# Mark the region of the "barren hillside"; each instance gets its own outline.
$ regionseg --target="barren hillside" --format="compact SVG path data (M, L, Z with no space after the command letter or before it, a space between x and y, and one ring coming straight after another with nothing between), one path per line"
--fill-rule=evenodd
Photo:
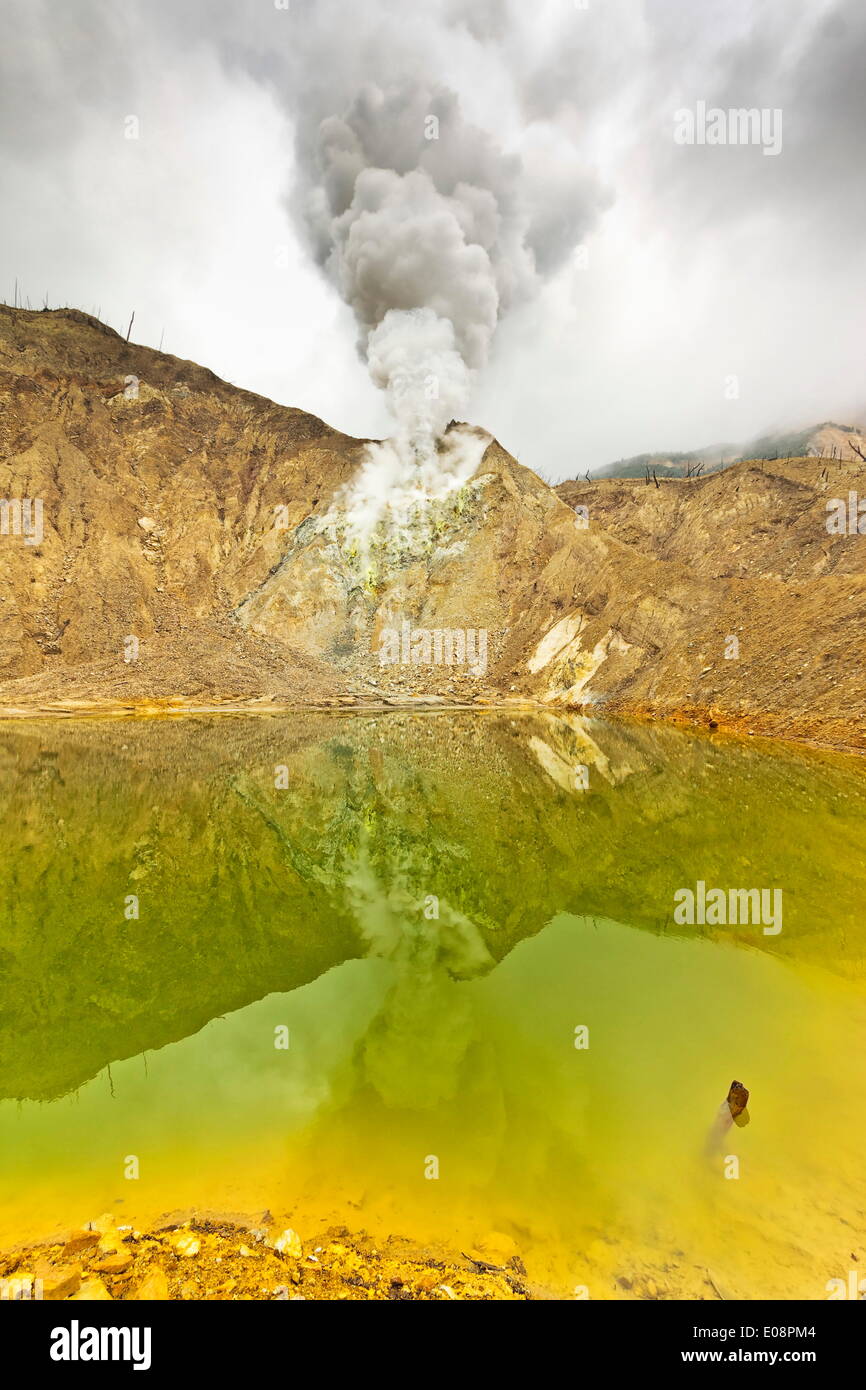
M866 535L827 533L827 501L866 487L864 465L809 459L740 465L698 481L570 483L553 490L491 441L472 480L434 507L418 544L374 557L358 555L323 518L360 463L364 446L307 415L230 386L200 367L129 343L82 312L0 310L0 496L43 501L42 539L13 534L13 511L0 538L0 703L5 714L58 710L322 704L524 702L605 708L864 747L866 603ZM486 632L484 670L444 664L380 664L383 633L411 629Z

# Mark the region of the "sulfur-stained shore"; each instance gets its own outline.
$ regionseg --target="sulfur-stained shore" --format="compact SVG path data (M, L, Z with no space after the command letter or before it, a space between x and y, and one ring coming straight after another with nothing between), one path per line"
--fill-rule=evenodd
M507 1237L493 1236L483 1252L456 1252L393 1236L384 1241L334 1225L314 1239L302 1241L296 1232L273 1223L268 1211L255 1218L222 1213L174 1214L143 1230L117 1222L110 1214L39 1244L16 1247L0 1254L0 1298L63 1301L221 1301L258 1300L477 1301L526 1300L533 1297L519 1253Z
M649 703L610 702L601 709L588 705L559 707L524 698L497 698L480 695L462 701L445 699L439 695L402 695L377 699L352 696L323 697L311 703L282 703L269 699L211 701L205 704L179 697L160 700L147 699L115 703L97 700L60 700L18 705L0 705L0 722L54 719L144 720L210 716L352 714L372 714L399 711L406 713L460 713L468 710L491 714L527 713L592 718L602 713L606 721L648 725L657 723L731 736L740 739L756 736L791 745L861 755L866 751L863 740L863 720L859 714L827 722L806 717L795 720L759 710L747 716L732 715L714 706L689 705L660 709Z

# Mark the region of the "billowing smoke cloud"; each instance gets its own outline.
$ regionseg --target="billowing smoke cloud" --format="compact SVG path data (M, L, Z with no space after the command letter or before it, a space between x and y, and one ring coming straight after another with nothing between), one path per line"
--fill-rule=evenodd
M429 308L451 322L459 351L471 370L484 365L498 317L522 293L530 293L535 273L532 252L523 239L529 222L517 199L520 162L497 152L486 133L464 122L455 93L402 87L386 90L368 84L344 113L321 122L310 172L315 180L301 206L319 259L357 315L363 338L390 312Z
M307 15L299 17L295 34L297 166L291 205L319 264L356 316L359 351L368 361L373 381L387 393L400 453L413 465L429 461L451 419L465 417L475 377L488 361L497 325L510 308L530 298L567 259L594 221L605 197L596 179L585 171L569 138L552 122L536 122L528 129L519 116L505 140L506 106L493 104L489 130L466 117L462 100L448 79L467 43L483 43L489 25L488 58L513 90L519 69L496 55L504 5L475 6L470 35L462 5L436 0L419 16L387 0L372 0L352 9L351 23L327 0ZM512 90L512 111L522 111L523 93Z

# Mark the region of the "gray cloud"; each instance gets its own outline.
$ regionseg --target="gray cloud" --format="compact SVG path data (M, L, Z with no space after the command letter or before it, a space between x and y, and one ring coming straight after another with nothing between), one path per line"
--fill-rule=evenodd
M835 243L863 239L856 224L866 205L866 179L863 175L862 141L866 122L866 85L862 78L866 46L866 8L857 0L801 6L770 1L749 11L751 22L736 36L707 50L706 43L685 53L674 78L667 61L660 61L658 72L671 82L669 110L703 99L717 108L775 108L781 110L784 136L782 157L763 159L759 151L733 148L672 147L663 126L653 141L653 186L657 197L676 198L679 213L692 229L746 220L759 210L792 217L790 234L815 233L817 221L823 222L817 242L820 255L829 256Z
M6 0L0 15L0 173L7 199L0 241L8 297L15 274L35 302L72 300L124 327L133 306L143 339L200 360L241 384L318 412L352 433L385 429L380 398L354 357L354 344L391 311L423 303L454 323L455 341L478 376L469 410L527 462L557 476L653 447L685 448L866 407L862 362L863 243L866 9L856 0L593 0L583 12L566 0L436 0L417 8L390 1L293 0L287 12L263 0L128 0L123 6L88 0L70 6ZM784 112L784 149L777 159L752 148L679 147L672 139L672 112L699 99L721 106L779 106ZM142 117L141 141L123 140L122 118L132 111ZM439 116L440 141L424 140L423 117ZM734 373L740 396L727 398L722 383ZM379 340L377 362L397 360Z
M468 12L452 3L429 3L419 15L387 0L368 0L351 26L340 24L341 6L323 0L301 13L293 31L292 72L285 91L296 125L296 181L290 202L321 266L354 312L360 328L359 348L366 356L375 329L376 380L393 396L387 363L399 374L401 415L409 418L409 437L429 448L430 416L422 381L439 381L439 352L426 363L412 358L430 342L430 311L450 326L432 337L457 347L468 373L485 368L497 322L513 305L532 297L594 224L606 198L601 186L560 132L546 132L556 151L504 149L499 129L500 113L493 104L485 127L466 117L459 94L446 82L442 59ZM490 6L474 11L466 32L480 45L502 30L507 6ZM469 376L449 394L436 418L442 427L469 392ZM424 429L412 429L413 402ZM406 392L407 379L419 384L417 394Z

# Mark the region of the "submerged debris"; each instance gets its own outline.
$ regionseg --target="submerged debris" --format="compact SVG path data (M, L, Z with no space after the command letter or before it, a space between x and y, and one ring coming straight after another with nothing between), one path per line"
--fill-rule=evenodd
M722 1103L707 1136L706 1151L709 1157L716 1153L732 1124L742 1128L749 1124L750 1118L747 1108L750 1093L741 1082L734 1080L730 1085L727 1097Z
M740 1127L744 1127L750 1122L747 1108L749 1097L749 1091L739 1081L733 1080L726 1101L734 1123Z

